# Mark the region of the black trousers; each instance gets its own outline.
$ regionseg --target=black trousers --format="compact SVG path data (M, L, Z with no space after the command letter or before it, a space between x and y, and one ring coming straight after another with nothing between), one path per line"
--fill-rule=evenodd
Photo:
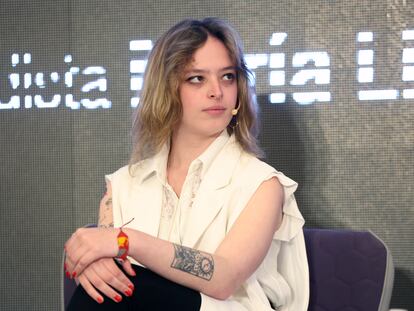
M173 282L162 277L149 270L139 266L133 265L136 275L135 277L129 277L135 288L132 296L128 297L122 295L122 301L117 303L108 297L104 297L104 302L101 304L98 303L88 295L81 285L78 286L68 306L67 310L71 311L80 310L118 310L151 311L180 310L178 311L199 311L201 304L201 297L200 293L196 291Z

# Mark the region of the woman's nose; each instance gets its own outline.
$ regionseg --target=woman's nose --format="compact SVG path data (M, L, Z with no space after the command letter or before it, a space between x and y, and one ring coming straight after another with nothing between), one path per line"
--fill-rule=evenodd
M211 81L208 92L208 97L212 99L221 99L223 95L222 90L222 86L221 86L219 81Z

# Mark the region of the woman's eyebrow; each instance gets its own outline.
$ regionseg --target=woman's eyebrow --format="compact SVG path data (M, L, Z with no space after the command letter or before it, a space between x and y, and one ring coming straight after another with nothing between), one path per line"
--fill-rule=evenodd
M211 71L207 69L195 68L188 68L190 69L186 70L185 71L186 74L193 73L208 73ZM231 70L236 71L236 67L234 66L227 66L218 70L218 72L228 71Z

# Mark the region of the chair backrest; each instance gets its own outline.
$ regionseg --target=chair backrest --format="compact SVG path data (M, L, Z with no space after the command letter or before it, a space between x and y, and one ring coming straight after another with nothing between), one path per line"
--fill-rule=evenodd
M360 311L388 311L393 286L394 272L392 257L384 242L371 232L365 232L346 230L310 229L304 230L308 258L310 278L310 296L309 311L333 310Z

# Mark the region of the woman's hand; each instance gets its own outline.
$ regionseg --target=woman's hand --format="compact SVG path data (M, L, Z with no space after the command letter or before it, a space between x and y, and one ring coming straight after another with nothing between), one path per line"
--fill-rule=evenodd
M67 242L66 241L65 248L66 253L65 266L66 270L71 277L75 277L81 274L87 266L101 258L112 258L116 256L118 252L117 236L120 231L112 228L78 228L75 232Z
M136 275L129 261L125 260L122 265L124 271L121 270L116 264L113 259L107 258L102 258L92 263L81 273L77 279L89 296L99 303L102 303L104 299L102 295L106 296L118 303L122 300L122 294L128 297L133 294L134 286L132 282L128 278L125 273L131 276L135 276Z

